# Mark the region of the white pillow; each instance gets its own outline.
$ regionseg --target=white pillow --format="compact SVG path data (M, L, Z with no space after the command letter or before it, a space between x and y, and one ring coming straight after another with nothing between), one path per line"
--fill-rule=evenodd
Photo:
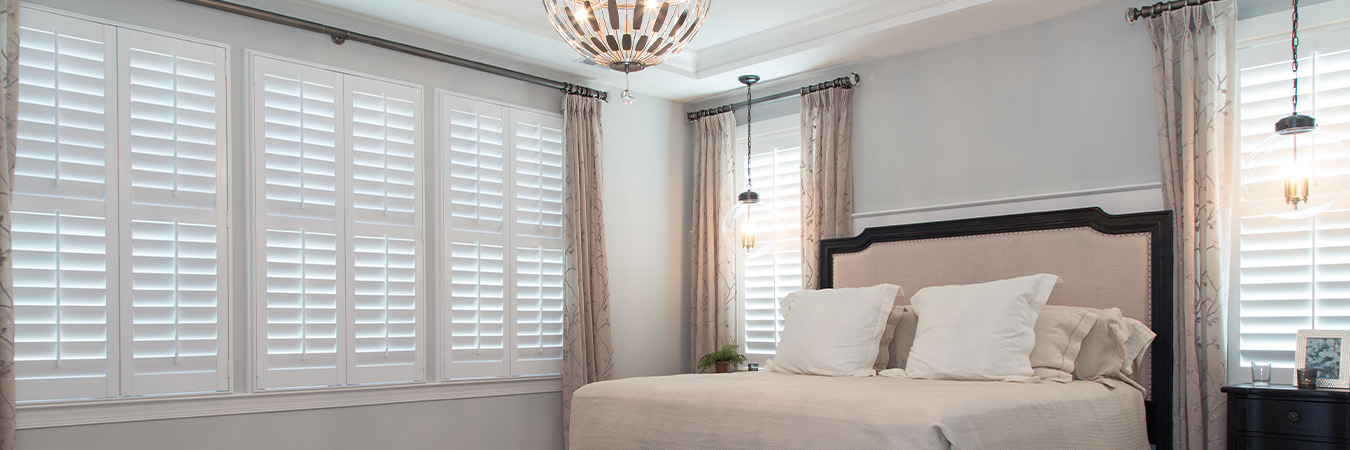
M783 331L775 356L767 365L773 372L834 376L869 376L875 373L873 366L878 355L880 341L899 289L896 285L882 284L873 287L799 291L788 294L783 303L792 313L786 317Z
M1049 273L1029 276L970 285L941 286L924 288L915 293L911 300L919 319L915 339L905 369L908 376L915 378L1036 382L1029 356L1035 345L1034 327L1040 310L1045 304L1054 285L1061 279Z

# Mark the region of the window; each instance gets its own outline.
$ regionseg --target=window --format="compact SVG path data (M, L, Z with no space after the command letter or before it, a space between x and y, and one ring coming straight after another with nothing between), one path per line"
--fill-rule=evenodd
M418 126L421 119L421 87L250 53L254 163L253 238L256 386L258 390L420 381L425 379L423 338L422 219L418 211L422 161Z
M85 399L228 390L228 254L226 176L227 146L226 47L113 26L25 7L21 28L19 123L13 209L16 361L19 401Z
M1237 355L1238 363L1229 365L1235 369L1249 367L1252 361L1268 361L1278 368L1292 368L1297 329L1350 329L1350 203L1350 196L1344 196L1331 208L1311 219L1287 220L1266 217L1244 198L1236 207L1239 231L1236 301L1239 313ZM1242 42L1237 53L1240 72L1240 127L1242 160L1273 132L1273 123L1290 113L1291 71L1288 32L1289 11L1247 21L1240 28L1248 35L1279 33L1276 37ZM1300 112L1317 118L1319 129L1335 135L1350 147L1350 60L1350 28L1345 25L1320 26L1308 17L1344 17L1345 12L1325 15L1312 11L1320 6L1344 8L1348 1L1301 8L1300 45ZM1268 17L1273 28L1257 30ZM1235 370L1233 378L1241 378Z
M774 354L783 328L783 319L778 302L789 293L802 289L801 249L800 120L798 114L754 123L753 147L754 153L751 158L751 173L754 189L760 196L760 202L750 209L749 220L759 232L758 238L770 237L771 245L764 254L741 259L737 262L741 281L745 338L744 354L753 362L761 362ZM742 186L745 180L746 126L737 127L737 166L737 187Z
M441 210L442 344L445 379L504 377L556 374L561 373L563 284L562 204L563 135L561 117L438 91L438 107Z

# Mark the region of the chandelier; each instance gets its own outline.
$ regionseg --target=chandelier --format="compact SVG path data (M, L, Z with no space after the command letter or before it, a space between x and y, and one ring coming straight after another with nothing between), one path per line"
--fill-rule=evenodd
M681 51L702 25L712 0L543 0L550 20L556 30L573 49L595 63L626 74L660 64ZM625 89L624 101L631 103L632 97L631 90Z

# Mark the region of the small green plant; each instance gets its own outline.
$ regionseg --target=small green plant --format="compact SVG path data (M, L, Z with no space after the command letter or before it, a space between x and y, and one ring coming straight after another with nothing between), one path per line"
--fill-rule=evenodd
M732 344L727 344L719 350L707 354L701 357L698 362L698 370L701 371L715 364L715 363L724 361L734 365L738 365L744 362L747 358L743 355L736 352L740 345Z

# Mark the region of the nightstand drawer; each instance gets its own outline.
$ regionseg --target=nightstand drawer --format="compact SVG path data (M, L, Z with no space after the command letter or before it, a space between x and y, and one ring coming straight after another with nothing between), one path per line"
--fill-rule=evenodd
M1288 439L1265 438L1253 437L1240 437L1235 441L1230 443L1230 448L1236 450L1343 450L1346 448L1345 444L1304 441L1296 441Z
M1297 436L1346 438L1347 424L1347 416L1346 405L1327 402L1291 401L1264 399L1240 399L1236 409L1247 416L1238 423L1239 431L1279 434Z

